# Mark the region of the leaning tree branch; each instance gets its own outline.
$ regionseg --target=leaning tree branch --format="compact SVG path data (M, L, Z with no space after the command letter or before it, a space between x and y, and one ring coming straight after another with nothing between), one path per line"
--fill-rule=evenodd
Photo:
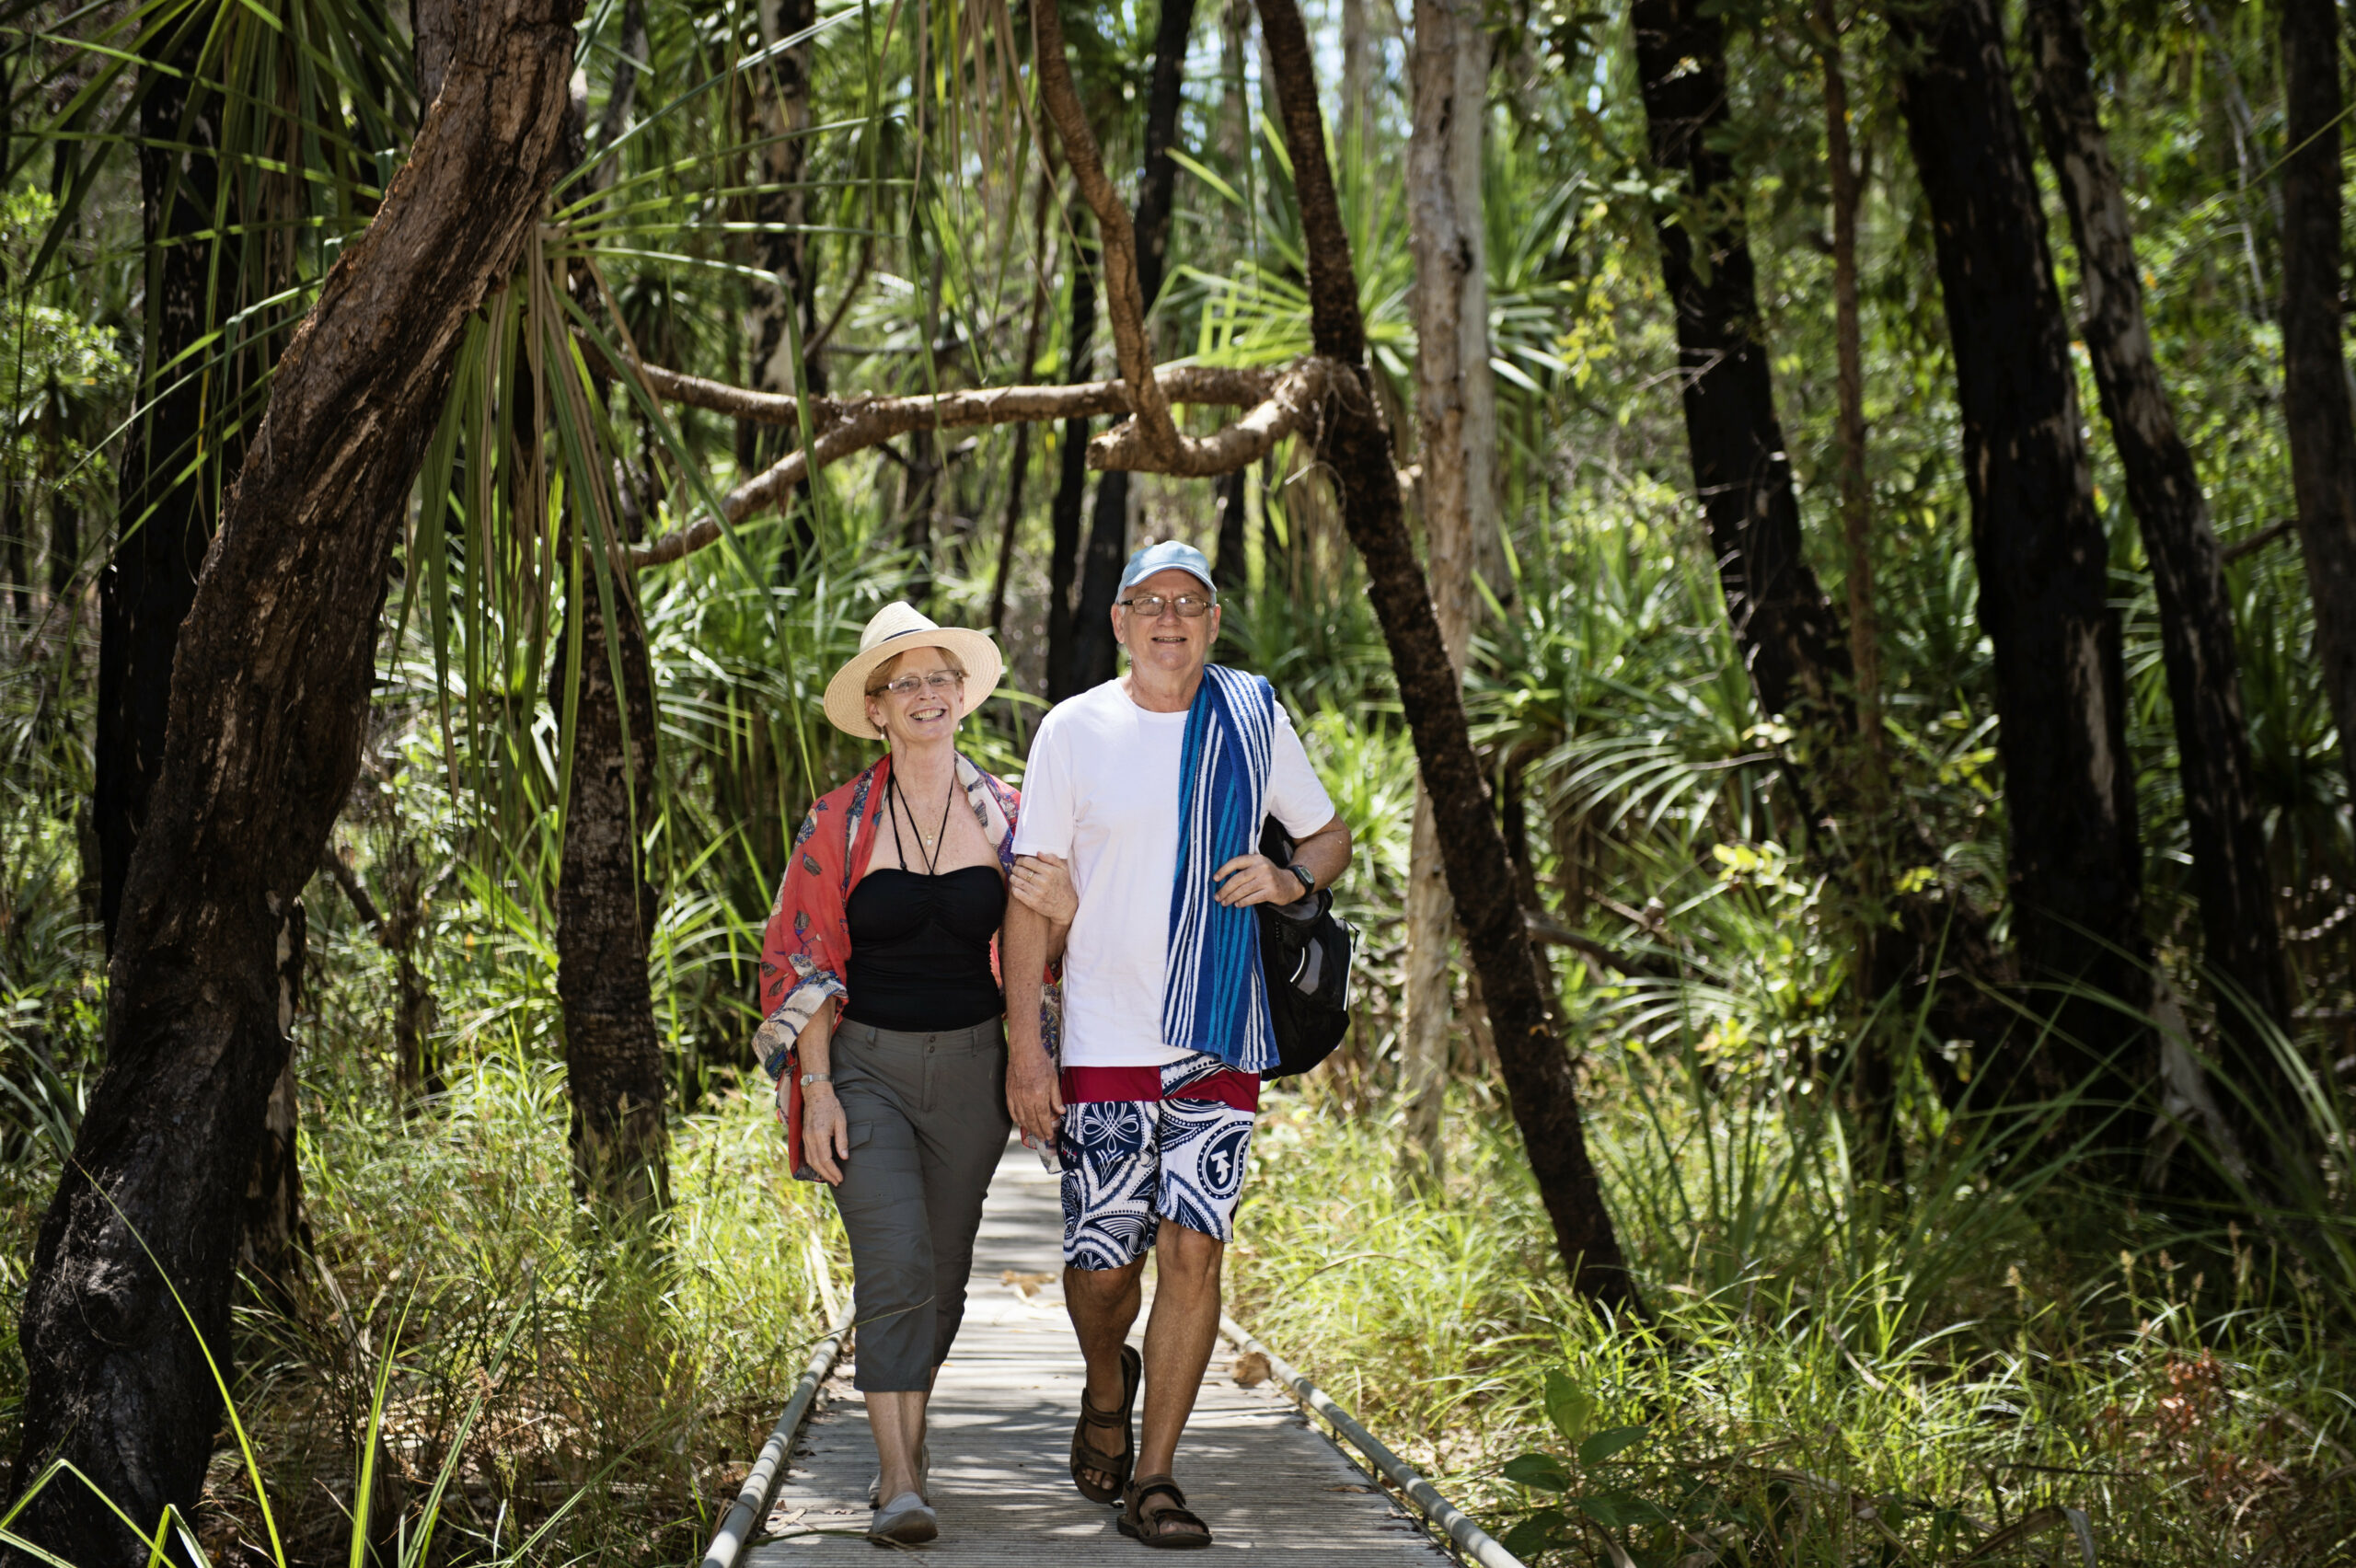
M1301 214L1314 346L1350 385L1330 403L1317 448L1340 493L1344 524L1367 569L1367 590L1387 642L1418 762L1432 799L1443 864L1486 1005L1509 1104L1575 1289L1616 1309L1643 1312L1586 1140L1573 1066L1549 1013L1507 847L1470 734L1459 685L1405 523L1392 443L1365 364L1366 340L1349 245L1327 161L1313 52L1296 0L1256 0Z
M1097 221L1107 310L1113 330L1117 368L1133 394L1131 424L1113 433L1112 445L1091 447L1090 466L1195 478L1228 472L1263 454L1291 426L1267 433L1286 417L1276 409L1255 410L1255 420L1198 441L1179 432L1157 379L1145 326L1146 311L1133 218L1103 171L1101 149L1090 127L1071 78L1057 0L1039 0L1032 8L1035 35L1034 60L1040 98L1072 168L1077 187ZM1331 380L1317 372L1321 391Z
M1104 172L1099 145L1087 121L1070 75L1057 0L1041 0L1031 7L1035 34L1034 59L1041 101L1064 149L1079 190L1098 225L1107 308L1112 323L1118 370L1133 390L1145 444L1159 458L1170 455L1183 440L1153 381L1151 354L1144 326L1146 310L1138 268L1137 242L1132 216Z
M730 526L777 502L813 472L908 432L1134 413L1130 386L1124 380L1061 386L1024 386L905 397L843 399L812 398L814 439L807 452L798 448L732 490L722 502L721 513ZM1225 467L1178 468L1149 460L1126 463L1130 468L1194 474L1221 472L1252 461L1316 416L1314 389L1325 376L1304 361L1284 370L1166 366L1149 379L1165 409L1172 403L1251 407L1238 425L1173 454L1173 462L1194 461L1206 451L1226 455ZM760 394L649 366L643 367L658 396L765 422L791 425L797 418L797 398L788 394ZM710 516L629 551L627 565L636 570L675 561L720 539L723 523Z

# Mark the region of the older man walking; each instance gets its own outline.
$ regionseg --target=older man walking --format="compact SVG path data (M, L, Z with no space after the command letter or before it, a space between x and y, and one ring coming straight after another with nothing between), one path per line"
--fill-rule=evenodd
M1176 1449L1218 1336L1222 1258L1242 1189L1261 1080L1276 1058L1252 905L1293 902L1332 882L1347 865L1352 842L1267 681L1208 663L1221 620L1208 562L1194 548L1172 540L1138 550L1125 570L1113 629L1131 659L1126 674L1058 705L1044 718L1031 751L1015 853L1068 859L1079 903L1068 930L1020 904L1010 905L1004 932L1010 1041L1007 1097L1012 1116L1033 1138L1054 1140L1062 1162L1066 1302L1087 1365L1086 1392L1072 1445L1072 1479L1085 1497L1121 1505L1120 1529L1150 1548L1206 1548L1211 1536L1172 1478ZM1051 1062L1040 1038L1038 990L1047 959L1060 949L1065 961L1061 1062ZM1141 1305L1141 1274L1149 1251L1160 1258L1156 1294L1141 1358L1126 1342ZM1275 816L1299 847L1284 866L1256 853L1265 817ZM1140 1381L1145 1391L1142 1431L1130 1428Z

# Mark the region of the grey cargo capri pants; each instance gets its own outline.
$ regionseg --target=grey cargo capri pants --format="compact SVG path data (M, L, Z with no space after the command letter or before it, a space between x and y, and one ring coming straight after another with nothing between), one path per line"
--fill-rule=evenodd
M934 1032L899 1032L846 1020L833 1032L832 1074L850 1150L834 1194L849 1237L854 1270L857 1388L863 1391L917 1391L930 1389L933 1370L946 1358L961 1323L976 1236L987 1187L1011 1129L1004 1095L1006 1053L1000 1019L965 1028Z

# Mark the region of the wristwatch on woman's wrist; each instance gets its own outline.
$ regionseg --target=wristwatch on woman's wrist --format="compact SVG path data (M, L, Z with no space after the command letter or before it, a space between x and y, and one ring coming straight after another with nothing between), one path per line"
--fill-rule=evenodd
M1293 864L1288 868L1302 883L1304 890L1303 897L1311 896L1318 890L1314 875L1299 864Z
M818 1073L803 1072L800 1078L800 1084L805 1090L814 1084L826 1084L831 1086L832 1080L830 1073Z

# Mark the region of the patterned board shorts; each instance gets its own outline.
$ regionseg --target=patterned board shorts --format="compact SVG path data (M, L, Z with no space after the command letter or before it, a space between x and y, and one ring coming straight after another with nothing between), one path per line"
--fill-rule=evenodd
M1152 1247L1161 1220L1170 1220L1225 1242L1232 1239L1234 1216L1243 1184L1255 1113L1215 1100L1164 1099L1104 1101L1067 1105L1061 1129L1064 1255L1068 1266L1091 1270L1118 1269L1138 1260Z

